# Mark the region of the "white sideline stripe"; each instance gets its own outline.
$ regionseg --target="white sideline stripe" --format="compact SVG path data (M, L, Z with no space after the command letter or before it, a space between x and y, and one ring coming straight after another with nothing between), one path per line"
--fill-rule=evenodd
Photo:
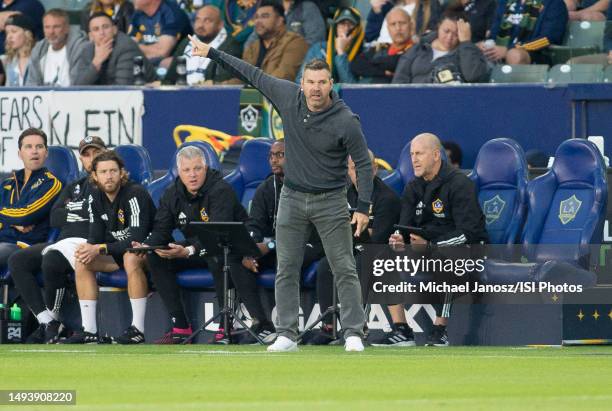
M89 353L97 353L97 351L93 350L63 350L43 349L14 349L9 351L11 352L30 353Z
M265 355L271 354L266 351L239 351L217 350L201 350L203 351L195 350L183 350L176 352L182 354L202 354L225 355L238 355L267 354Z

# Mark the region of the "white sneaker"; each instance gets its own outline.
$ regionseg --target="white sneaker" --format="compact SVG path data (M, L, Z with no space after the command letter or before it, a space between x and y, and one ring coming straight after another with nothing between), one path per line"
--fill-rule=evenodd
M288 338L283 336L279 336L273 344L267 347L267 352L291 352L298 351L298 347L297 342L293 341Z
M360 352L364 351L364 346L360 337L356 336L350 336L346 338L345 345L345 351L348 352Z

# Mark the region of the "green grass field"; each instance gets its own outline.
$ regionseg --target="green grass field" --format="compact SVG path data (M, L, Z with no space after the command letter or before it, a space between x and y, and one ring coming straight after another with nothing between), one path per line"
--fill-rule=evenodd
M612 347L533 348L523 347L486 348L460 347L438 348L423 347L399 349L369 348L363 353L345 353L341 347L302 347L299 353L269 354L261 347L161 346L28 346L2 345L0 349L0 389L72 389L77 391L77 406L16 406L16 410L79 409L102 410L424 410L442 409L463 410L497 409L518 410L612 410Z

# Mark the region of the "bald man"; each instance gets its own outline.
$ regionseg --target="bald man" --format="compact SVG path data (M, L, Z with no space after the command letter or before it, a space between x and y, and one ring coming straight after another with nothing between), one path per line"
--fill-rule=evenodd
M222 82L232 78L231 74L209 59L204 57L192 56L192 49L188 39L184 39L178 46L167 74L164 80L164 84L175 84L178 78L177 71L177 57L184 56L186 60L187 80L187 84L192 86L195 85L212 84ZM228 36L223 21L220 10L216 7L211 5L200 7L196 13L194 23L194 32L198 39L206 43L210 43L214 47L231 55L239 57L242 55L242 45L236 41L233 36Z
M423 228L427 238L412 233L406 238L397 233L390 236L389 244L400 249L407 243L414 245L429 245L440 247L487 243L488 237L485 226L485 219L479 204L474 184L468 177L442 160L441 153L442 145L438 137L430 133L424 133L416 136L411 143L410 152L415 178L406 186L401 202L400 225ZM403 304L389 307L393 321L392 332L387 334L384 339L373 345L382 346L415 346L413 331L407 324ZM436 312L436 317L426 345L431 346L449 346L446 328L450 314L450 295L440 294L439 303L433 304Z

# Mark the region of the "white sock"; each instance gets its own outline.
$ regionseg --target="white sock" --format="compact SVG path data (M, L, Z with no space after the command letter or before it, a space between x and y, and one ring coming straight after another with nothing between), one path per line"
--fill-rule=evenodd
M37 321L41 324L47 324L54 320L55 319L52 313L47 309L36 315Z
M82 324L84 331L94 334L97 332L96 308L97 304L97 300L79 300L80 307L81 311L82 320Z
M145 322L145 318L147 299L145 296L144 298L130 299L132 309L132 313L133 317L132 324L135 327L144 334Z

